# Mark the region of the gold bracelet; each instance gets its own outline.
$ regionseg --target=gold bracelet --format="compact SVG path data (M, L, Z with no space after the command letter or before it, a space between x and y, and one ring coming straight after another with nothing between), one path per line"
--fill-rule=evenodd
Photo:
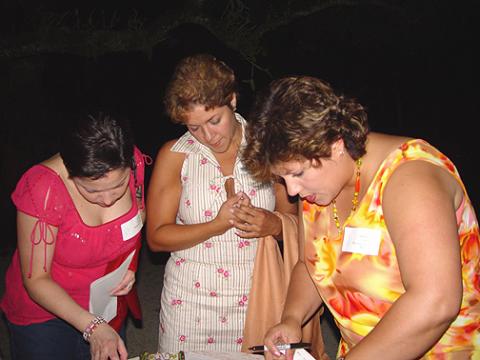
M104 318L100 316L96 316L88 325L84 331L83 333L83 337L86 342L89 342L89 340L93 332L99 324L107 323L105 319Z

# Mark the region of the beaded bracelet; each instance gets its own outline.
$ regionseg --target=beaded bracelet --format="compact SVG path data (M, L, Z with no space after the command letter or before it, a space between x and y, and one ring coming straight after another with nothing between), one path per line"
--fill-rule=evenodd
M96 316L88 325L84 331L83 333L83 337L85 341L89 342L89 340L93 332L96 328L97 326L101 324L106 323L106 321L103 317L99 316Z

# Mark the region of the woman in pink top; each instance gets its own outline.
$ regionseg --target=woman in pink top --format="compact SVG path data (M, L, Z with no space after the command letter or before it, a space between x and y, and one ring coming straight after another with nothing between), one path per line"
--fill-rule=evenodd
M243 153L245 166L261 180L279 176L285 180L290 195L299 195L303 200L299 212L301 254L291 277L290 286L281 322L267 332L264 342L269 349L266 358L283 358L275 344L300 341L301 326L322 303L329 308L341 332L338 359L439 359L452 360L480 358L480 245L478 222L471 202L455 166L444 154L423 140L369 132L366 111L356 100L337 93L326 83L314 77L285 77L273 82L264 96L257 101L247 133L247 145Z
M140 316L137 296L133 288L142 227L145 215L143 186L144 164L142 153L136 148L126 123L102 112L93 114L84 114L76 119L65 119L73 124L62 137L60 153L29 169L22 177L11 197L17 209L18 246L6 275L6 291L1 302L10 332L12 359L128 359L124 341L119 334L129 307L135 317ZM117 300L117 311L105 320L99 310L96 314L90 311L90 285L96 280L116 269L125 261L131 261L120 275L120 280L112 289L105 289Z

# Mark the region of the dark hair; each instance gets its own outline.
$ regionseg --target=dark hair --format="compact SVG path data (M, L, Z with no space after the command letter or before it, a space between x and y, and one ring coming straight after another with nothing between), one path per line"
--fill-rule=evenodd
M98 179L105 175L109 171L121 168L133 167L133 161L134 143L130 128L126 119L120 119L118 116L114 118L112 114L104 112L99 112L95 113L87 113L74 117L72 122L68 124L60 141L60 154L70 177L85 177L93 179Z
M164 99L165 110L173 122L182 123L185 121L185 114L190 111L194 105L204 105L206 110L227 105L229 107L234 95L238 97L237 84L233 70L222 61L209 54L197 54L182 59L177 65L173 75L167 87Z
M305 76L292 76L279 79L271 82L269 87L258 97L249 118L249 122L246 133L247 144L242 154L243 162L252 175L259 180L268 180L273 177L270 171L271 167L278 163L292 160L305 159L310 160L331 157L331 145L339 139L343 139L346 150L353 159L357 160L365 154L366 143L368 131L367 115L363 106L354 99L341 95L337 95L328 83L317 78Z

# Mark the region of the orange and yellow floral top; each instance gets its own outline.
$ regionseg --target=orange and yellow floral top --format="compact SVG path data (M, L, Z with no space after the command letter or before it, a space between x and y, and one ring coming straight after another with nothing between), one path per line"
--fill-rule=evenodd
M457 180L464 190L464 200L457 212L458 235L461 249L463 288L463 299L460 313L440 340L422 359L480 358L480 269L479 260L480 246L478 222L473 208L455 166L448 158L423 140L414 139L407 142L391 153L383 162L354 214L347 220L345 230L362 231L359 252L342 251L343 237L328 237L327 230L332 219L326 208L303 201L303 222L305 230L305 264L324 302L331 312L340 330L342 336L337 354L344 355L372 330L392 305L405 291L401 278L395 248L384 220L382 208L383 189L391 175L400 164L414 160L423 160L447 169Z

